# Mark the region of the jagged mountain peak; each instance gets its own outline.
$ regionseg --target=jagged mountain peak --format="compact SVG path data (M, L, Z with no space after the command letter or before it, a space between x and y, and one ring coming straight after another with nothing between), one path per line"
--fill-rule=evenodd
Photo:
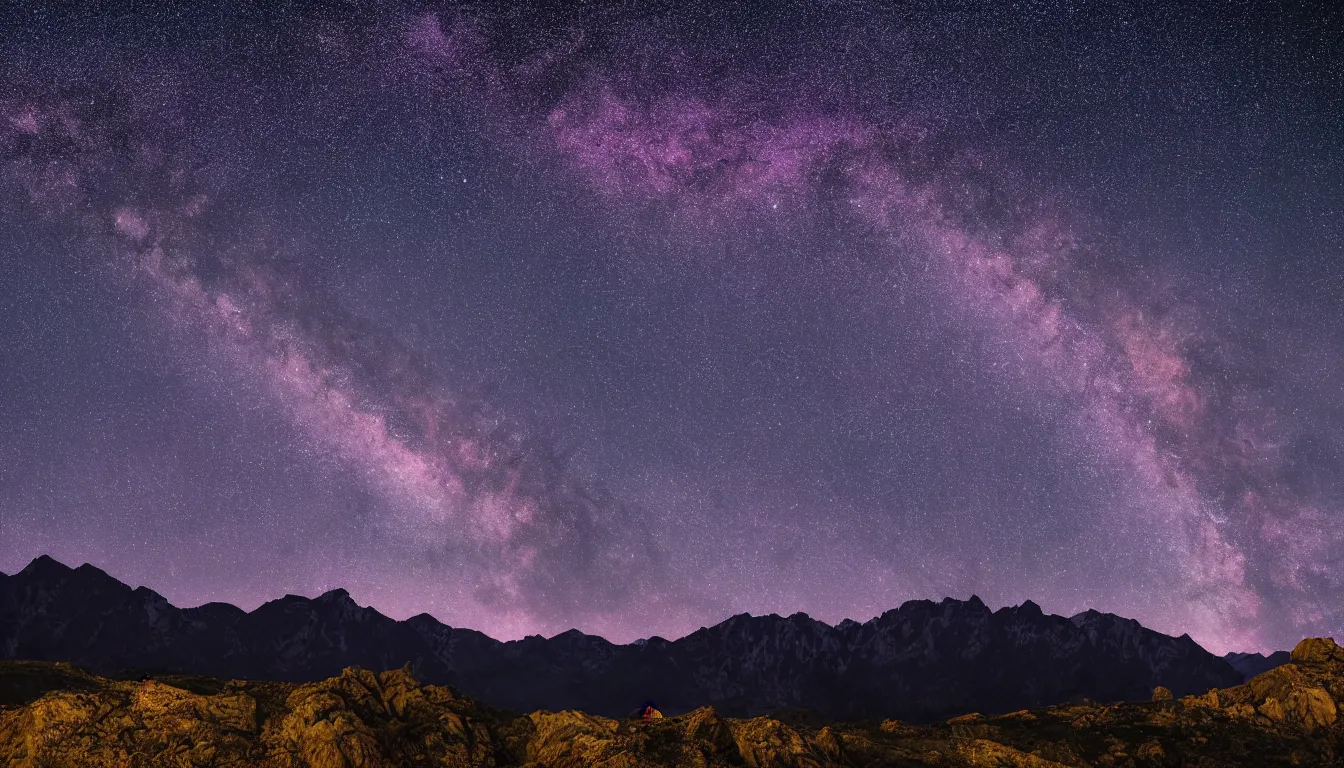
M253 613L265 610L293 608L297 607L302 608L327 605L344 604L348 603L359 607L350 596L347 590L339 588L326 591L316 597L287 593L282 597L262 603Z
M193 608L182 609L184 613L190 613L222 618L226 617L235 618L247 615L246 611L230 603L212 601Z
M1136 620L1114 614L1093 609L1088 609L1069 618L1070 622L1081 628L1099 631L1127 633L1150 631Z
M576 628L570 628L551 637L548 641L570 644L578 642L584 642L593 639L598 639L584 633Z
M49 555L43 554L35 558L15 575L22 575L30 577L37 576L67 575L74 570Z
M1291 660L1290 651L1276 651L1267 656L1261 653L1231 652L1222 657L1247 680L1279 666L1289 663Z
M62 565L50 559L0 581L0 651L8 657L75 662L99 672L145 669L241 679L314 680L337 675L349 665L391 670L409 663L428 682L445 683L494 705L518 710L574 708L619 717L652 698L668 713L710 705L729 715L750 714L802 706L841 718L892 717L918 720L970 711L1010 711L1085 695L1098 700L1149 699L1154 684L1187 694L1242 681L1232 665L1188 641L1161 635L1130 620L1090 610L1071 619L1045 614L1033 601L992 612L979 598L909 601L862 624L848 619L833 627L798 611L788 616L739 614L674 641L658 637L619 646L575 629L503 643L473 630L449 627L426 613L401 622L357 604L345 589L331 589L315 599L291 594L247 612L222 602L181 610L146 588L135 591L103 573L112 588L89 590Z
M91 564L86 562L73 569L73 572L83 576L90 577L108 579L114 579L110 575L103 570Z

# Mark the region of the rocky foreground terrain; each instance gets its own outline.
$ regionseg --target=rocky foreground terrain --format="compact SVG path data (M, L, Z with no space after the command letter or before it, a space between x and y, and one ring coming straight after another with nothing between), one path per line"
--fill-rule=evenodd
M1149 702L1110 704L1084 702L994 716L964 715L937 724L915 725L892 720L826 725L798 711L744 719L725 718L708 707L656 721L615 720L574 711L539 711L523 717L483 706L445 687L420 684L406 669L378 673L352 667L322 682L299 684L169 676L141 681L123 681L94 676L66 663L0 662L0 764L17 767L102 766L304 766L343 768L382 766L601 766L609 768L644 766L959 766L1321 766L1344 765L1344 723L1337 708L1344 699L1344 650L1329 639L1308 639L1297 646L1287 663L1236 686L1178 699L1160 687Z

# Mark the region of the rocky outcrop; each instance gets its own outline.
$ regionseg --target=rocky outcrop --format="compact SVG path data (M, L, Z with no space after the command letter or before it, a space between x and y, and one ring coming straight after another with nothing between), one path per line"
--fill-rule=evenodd
M1302 641L1291 653L1291 662L1258 675L1243 685L1224 690L1213 690L1203 696L1186 698L1185 704L1226 711L1233 716L1256 720L1264 724L1289 724L1311 732L1334 727L1340 721L1339 702L1344 699L1344 648L1340 648L1332 638L1310 638Z
M656 638L621 646L572 630L553 637L498 642L478 632L445 626L426 614L398 622L358 604L342 589L312 599L290 595L248 612L220 603L179 610L148 588L133 589L89 565L73 569L41 557L18 574L0 578L0 658L71 661L101 674L132 678L146 672L303 682L338 676L346 666L393 670L407 664L418 679L452 686L481 701L521 711L577 709L610 717L622 717L650 698L671 715L710 705L723 714L742 717L801 707L839 719L893 718L926 721L971 711L1006 712L1075 700L1147 700L1157 685L1182 695L1238 684L1244 677L1186 636L1171 638L1118 616L1089 611L1070 618L1045 614L1034 602L992 611L979 600L911 601L864 623L846 621L834 627L799 613L789 617L740 615L673 641Z
M457 698L446 688L420 685L405 669L378 673L352 667L333 679L295 688L285 701L285 715L271 718L260 735L271 759L279 764L326 766L377 765L392 757L397 765L424 762L435 765L462 766L491 764L494 753L494 740L484 722L466 716Z
M307 684L220 680L175 676L135 682L100 678L70 666L35 662L0 662L0 764L20 768L95 766L259 766L263 768L387 768L416 765L461 768L728 768L857 768L861 766L938 766L942 768L1083 768L1093 766L1196 766L1337 765L1344 752L1344 727L1335 710L1344 677L1344 665L1318 644L1297 661L1237 686L1188 697L1129 704L1071 704L993 716L974 714L922 726L889 719L880 723L825 723L799 712L787 717L729 718L709 707L662 719L612 719L574 711L540 711L521 716L481 706L447 687L420 684L408 668L377 673L350 667L334 678Z
M1344 664L1344 649L1337 645L1333 638L1307 638L1300 642L1290 653L1289 657L1291 662L1299 664Z
M56 691L23 706L0 710L0 763L11 766L88 765L154 764L146 758L152 754L159 764L214 765L226 757L241 764L263 760L263 750L257 740L256 700L238 691L226 691L207 697L159 682L119 683L104 680L95 691Z

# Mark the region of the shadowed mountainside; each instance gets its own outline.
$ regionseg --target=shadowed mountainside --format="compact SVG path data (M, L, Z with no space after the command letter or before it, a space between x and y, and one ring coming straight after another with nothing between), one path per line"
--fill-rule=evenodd
M847 620L834 627L799 614L788 617L740 615L672 642L657 637L623 646L573 630L552 637L499 642L473 630L447 627L425 613L399 622L356 604L343 589L311 599L289 595L248 612L220 602L180 610L146 587L133 589L88 564L72 569L44 555L13 576L0 575L0 658L71 662L100 674L126 678L143 672L203 675L217 678L309 682L339 675L346 666L391 670L407 665L417 679L452 686L483 702L519 711L576 709L606 716L622 716L650 698L671 714L712 706L727 716L748 716L801 707L837 719L897 717L922 722L968 712L1005 712L1071 701L1144 700L1157 685L1183 695L1241 683L1243 675L1184 635L1174 639L1117 616L1089 611L1070 618L1044 614L1033 602L992 612L979 600L912 601L863 623Z
M1289 662L1290 656L1289 651L1277 651L1267 656L1259 653L1228 653L1222 657L1247 680L1269 670Z
M421 685L407 669L377 673L350 667L334 678L308 684L230 681L180 676L136 682L98 678L68 664L0 661L0 762L18 768L100 765L256 766L370 768L401 765L634 768L638 766L827 768L833 766L906 766L1054 768L1096 766L1215 766L1338 765L1344 749L1344 725L1337 710L1344 693L1344 650L1328 639L1303 640L1288 663L1238 686L1179 699L1159 688L1150 702L1109 705L1082 703L988 717L973 713L922 727L896 721L821 725L805 717L734 719L705 707L677 717L647 721L615 720L572 711L539 711L522 717L482 706L445 687Z

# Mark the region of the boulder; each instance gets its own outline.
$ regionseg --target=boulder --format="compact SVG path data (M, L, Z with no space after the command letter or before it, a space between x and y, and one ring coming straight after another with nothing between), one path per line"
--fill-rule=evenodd
M1286 713L1280 701L1275 697L1270 696L1256 709L1265 717L1274 722L1283 722L1286 718Z
M975 739L959 745L956 753L970 765L1001 768L1067 768L1064 764L1050 760L986 739Z
M1344 663L1344 649L1337 645L1333 638L1307 638L1301 641L1290 653L1290 660L1295 663Z
M1337 707L1335 702L1327 691L1318 687L1298 688L1290 692L1284 704L1285 709L1291 717L1301 722L1308 730L1333 725L1337 718Z
M730 728L738 753L745 764L751 768L814 768L823 765L824 756L816 753L797 731L772 718L761 717L748 720L731 721Z

